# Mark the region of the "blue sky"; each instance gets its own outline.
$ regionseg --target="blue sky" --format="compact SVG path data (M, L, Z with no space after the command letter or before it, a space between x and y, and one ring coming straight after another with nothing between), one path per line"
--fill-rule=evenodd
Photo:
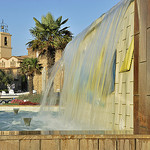
M26 43L31 40L33 39L29 31L29 29L35 26L35 21L34 23L33 17L38 18L36 19L41 20L41 16L46 15L49 11L53 15L55 19L62 15L63 19L69 18L68 23L67 21L66 26L70 26L69 30L75 35L73 36L75 36L88 26L95 20L101 16L102 14L106 12L121 0L1 0L0 3L0 24L3 18L4 22L8 25L8 31L12 36L12 55L16 56L23 55L27 55L27 49Z

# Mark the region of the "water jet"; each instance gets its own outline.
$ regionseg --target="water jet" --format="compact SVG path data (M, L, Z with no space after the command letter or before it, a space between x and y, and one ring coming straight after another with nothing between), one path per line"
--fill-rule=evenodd
M14 113L14 114L18 114L19 108L15 108L13 109Z
M30 126L30 125L32 118L23 118L24 122L24 123L26 126Z

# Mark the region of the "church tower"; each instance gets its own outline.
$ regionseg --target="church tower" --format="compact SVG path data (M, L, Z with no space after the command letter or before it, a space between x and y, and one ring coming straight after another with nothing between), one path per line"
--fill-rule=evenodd
M11 39L11 36L8 32L7 34L8 30L8 27L5 23L4 25L3 19L1 24L0 28L1 26L0 39L0 58L4 57L5 58L10 58L12 55Z

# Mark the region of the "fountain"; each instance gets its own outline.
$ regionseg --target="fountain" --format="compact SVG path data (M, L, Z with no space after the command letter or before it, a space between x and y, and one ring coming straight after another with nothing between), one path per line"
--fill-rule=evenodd
M64 56L55 66L51 72L51 79L48 84L46 93L43 98L43 106L41 109L41 114L44 109L51 109L44 104L55 105L57 97L53 92L53 80L57 70L61 70L65 76L63 82L63 89L61 89L59 106L60 112L57 124L53 124L54 120L50 122L49 120L50 113L48 112L41 118L37 117L38 121L43 119L43 124L47 119L54 127L60 123L63 125L71 123L75 124L75 127L81 127L81 129L88 126L91 129L96 127L95 124L103 124L98 128L101 129L105 123L110 129L115 130L114 126L119 126L121 131L125 131L125 126L129 127L131 116L133 117L133 96L134 98L134 135L120 135L120 133L112 135L108 132L99 132L96 130L88 135L84 132L78 131L79 136L73 131L69 132L68 134L62 135L62 131L55 131L55 127L52 131L33 132L27 131L27 133L20 132L16 133L16 131L8 133L9 132L1 132L1 137L2 139L0 145L3 149L23 149L24 147L27 149L33 148L38 149L64 149L68 150L73 149L92 149L96 150L101 149L112 149L116 150L121 149L148 149L150 141L149 128L150 130L149 117L149 69L148 64L150 59L142 61L148 57L150 44L149 31L149 7L150 2L145 0L139 0L135 1L135 5L130 4L131 1L123 1L128 3L122 8L127 8L122 27L118 26L117 28L120 28L120 33L118 31L115 33L119 36L110 36L111 37L119 37L118 46L114 46L116 51L109 49L112 54L111 58L107 52L109 45L113 46L111 42L117 39L110 38L105 46L105 42L92 44L90 46L90 50L88 50L90 42L94 42L93 38L88 36L83 36L82 40L77 38L83 35L81 34L70 43L66 49ZM111 86L108 85L106 80L110 78L108 72L112 73L114 66L112 65L116 60L115 83L115 88L113 85L113 80L109 80ZM98 57L103 58L98 60L94 52L96 48L95 44L104 44L104 48L100 49L101 53ZM135 46L134 55L134 71L133 68L132 57L133 45ZM108 30L110 26L115 29L108 20L106 25L105 25ZM103 35L107 36L105 28L102 28L104 34L99 37L103 39ZM131 20L130 25L125 23L127 19ZM104 61L107 53L108 64ZM92 122L86 126L84 122L88 123L88 119ZM88 40L87 45L85 48L84 41ZM94 35L94 32L89 32L89 35ZM73 51L69 51L70 47L75 49ZM109 118L110 113L112 113L113 118ZM91 26L85 30L86 34ZM95 114L96 110L99 110L99 114ZM89 119L88 117L84 119L86 115L92 117ZM106 14L102 20L107 19ZM106 121L104 117L108 117L108 122ZM133 93L133 81L134 83L134 96ZM0 119L2 119L4 111L1 115ZM121 45L127 44L126 48ZM109 122L113 126L108 126ZM108 135L98 135L107 133ZM89 72L88 68L93 69ZM125 119L120 116L126 116ZM131 30L131 34L127 31ZM87 59L83 59L86 55ZM107 70L108 66L111 70ZM1 126L7 127L5 124ZM91 81L91 76L94 79ZM50 94L54 95L51 98ZM106 107L110 104L111 107ZM84 37L87 39L83 41ZM89 58L96 58L90 60ZM100 71L102 67L104 70ZM116 6L112 9L119 7ZM120 12L124 12L121 9ZM133 17L133 16L135 16L135 21ZM82 132L85 135L81 135ZM107 28L108 23L109 27Z
M132 0L123 0L106 13L104 14L94 22L68 44L64 52L63 56L54 66L50 71L50 79L48 80L47 87L44 94L39 115L32 117L32 124L30 129L37 130L38 128L41 130L74 130L103 131L112 131L119 130L124 131L129 130L133 131L133 122L132 124L133 116L133 93L128 93L133 90L133 84L132 80L133 74L133 65L131 68L134 41L133 34L134 24L130 21L134 19L132 11L134 11L134 5ZM54 81L55 77L58 72L63 76L60 88L60 94L54 92ZM22 118L27 126L29 126L31 121L31 114L30 118L23 116L24 112L15 117ZM15 125L19 122L9 120ZM127 44L124 47L122 44L125 40ZM22 130L22 125L17 129ZM129 21L125 21L126 18L130 18ZM122 73L127 70L130 72ZM14 112L19 113L15 109ZM2 129L6 130L9 128L4 128ZM129 27L128 23L132 24Z
M117 91L115 85L115 81L116 77L119 72L116 63L116 56L119 50L118 49L119 41L121 38L121 32L124 25L123 20L128 9L133 0L122 0L108 12L100 17L69 43L64 52L63 56L60 61L57 62L51 70L51 75L48 82L46 90L44 94L42 103L41 112L45 111L45 105L48 104L51 106L56 105L57 101L56 102L57 97L53 91L53 82L56 74L58 70L64 74L63 85L60 94L60 100L59 105L58 120L61 120L63 125L66 124L72 124L76 130L125 130L125 119L120 117L116 128L114 127L115 121L115 117L113 114L115 107L115 102L120 100L121 106L125 98L126 97L116 95L115 92ZM131 43L132 39L130 37L128 43ZM43 122L47 120L51 116L48 116ZM119 87L122 88L122 83ZM122 81L120 76L121 83Z

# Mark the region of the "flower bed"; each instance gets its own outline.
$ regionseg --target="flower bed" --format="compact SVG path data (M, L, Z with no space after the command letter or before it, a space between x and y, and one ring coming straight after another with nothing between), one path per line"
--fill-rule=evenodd
M24 102L23 100L15 99L14 98L11 102L11 104L18 104Z
M19 103L19 105L39 105L39 103L35 103L28 101L24 102Z
M39 103L37 103L29 101L21 100L17 99L13 99L11 102L11 104L25 105L39 105Z

